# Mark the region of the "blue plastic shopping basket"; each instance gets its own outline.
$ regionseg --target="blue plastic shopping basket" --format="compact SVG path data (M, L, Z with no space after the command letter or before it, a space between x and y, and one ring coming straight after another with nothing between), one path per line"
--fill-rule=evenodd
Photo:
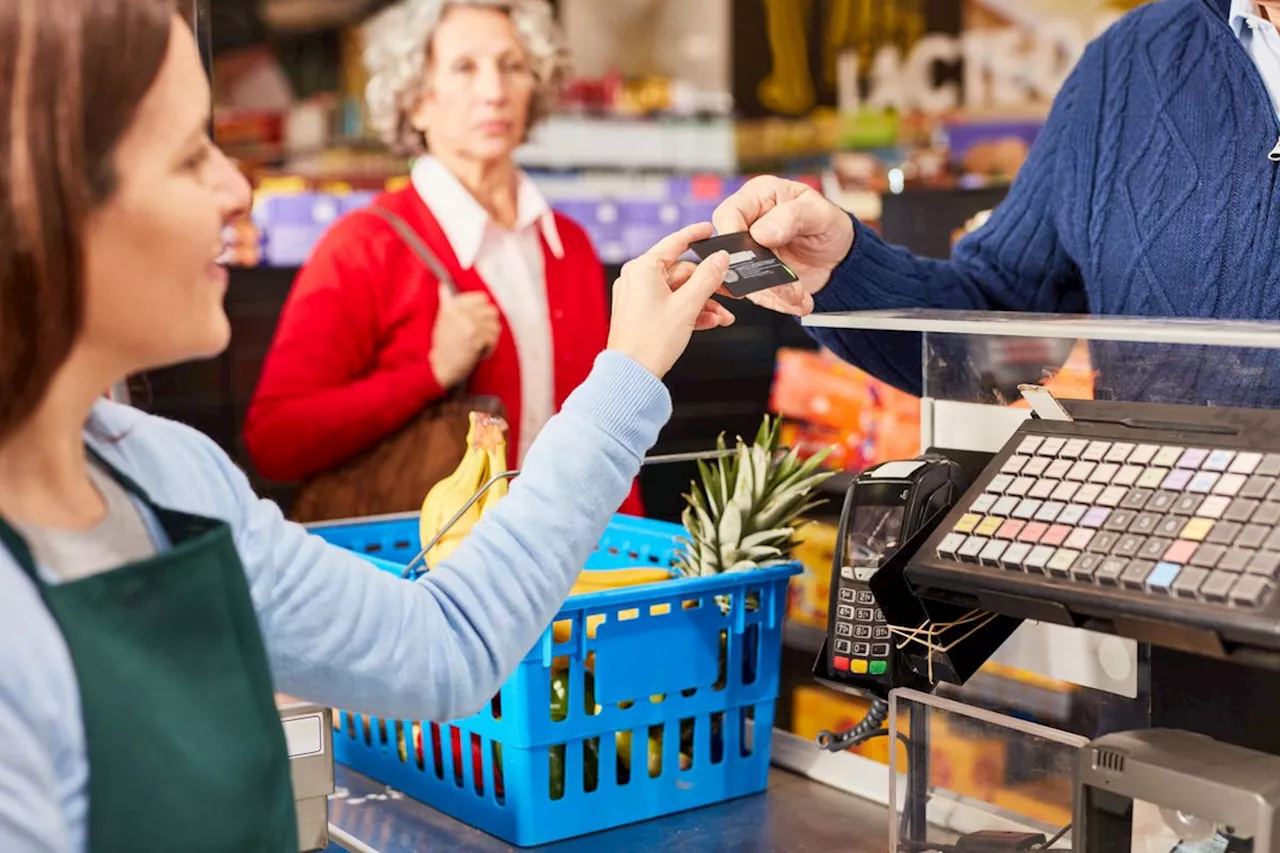
M788 583L801 567L791 563L750 572L678 580L569 598L549 628L481 714L448 723L370 718L339 711L335 716L335 760L439 810L517 846L535 846L762 792L767 786ZM596 570L672 565L681 526L616 515L585 568ZM382 569L399 574L421 549L416 517L406 516L313 528L325 540L364 555Z

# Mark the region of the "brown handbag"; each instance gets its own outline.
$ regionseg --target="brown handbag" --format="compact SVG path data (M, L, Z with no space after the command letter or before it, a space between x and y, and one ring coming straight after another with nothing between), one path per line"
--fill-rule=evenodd
M496 397L469 395L464 386L457 386L442 400L429 405L402 429L367 450L305 481L292 504L290 517L303 523L414 511L418 510L431 487L454 471L465 453L470 413L477 411L505 417L503 406ZM402 218L387 209L372 205L367 209L386 220L437 278L440 287L455 295L457 287L444 266Z

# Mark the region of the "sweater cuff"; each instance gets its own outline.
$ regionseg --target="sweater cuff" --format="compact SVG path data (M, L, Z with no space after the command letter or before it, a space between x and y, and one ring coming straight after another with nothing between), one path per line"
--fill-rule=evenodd
M659 433L671 416L672 404L668 389L656 376L630 357L611 350L605 350L598 355L590 375L565 401L563 410L591 421L641 458L656 444Z
M849 214L854 229L854 239L849 253L833 270L828 282L814 297L814 310L817 314L843 311L862 310L866 308L865 299L859 291L859 269L869 253L874 253L879 244L877 236L863 225L856 216Z

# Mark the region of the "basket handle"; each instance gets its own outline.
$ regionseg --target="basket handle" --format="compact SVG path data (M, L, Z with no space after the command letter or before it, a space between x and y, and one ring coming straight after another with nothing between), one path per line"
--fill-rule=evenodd
M403 579L415 579L426 570L418 571L418 564L425 561L425 556L486 492L500 481L513 479L520 474L519 468L496 474L483 484L441 528L410 562L402 573ZM737 454L737 450L727 448L723 450L700 451L646 456L641 463L641 467L696 461L705 461L730 457ZM789 449L780 447L777 452L784 453Z

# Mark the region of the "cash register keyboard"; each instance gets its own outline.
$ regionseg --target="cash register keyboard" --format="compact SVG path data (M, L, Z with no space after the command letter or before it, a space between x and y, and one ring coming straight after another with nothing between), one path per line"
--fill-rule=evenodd
M1160 599L1177 599L1225 609L1255 610L1268 605L1280 580L1280 454L1238 451L1204 446L1126 442L1051 435L1026 435L968 505L948 519L950 525L936 547L937 560L983 568L992 572L1039 575L1073 585L1110 588Z

